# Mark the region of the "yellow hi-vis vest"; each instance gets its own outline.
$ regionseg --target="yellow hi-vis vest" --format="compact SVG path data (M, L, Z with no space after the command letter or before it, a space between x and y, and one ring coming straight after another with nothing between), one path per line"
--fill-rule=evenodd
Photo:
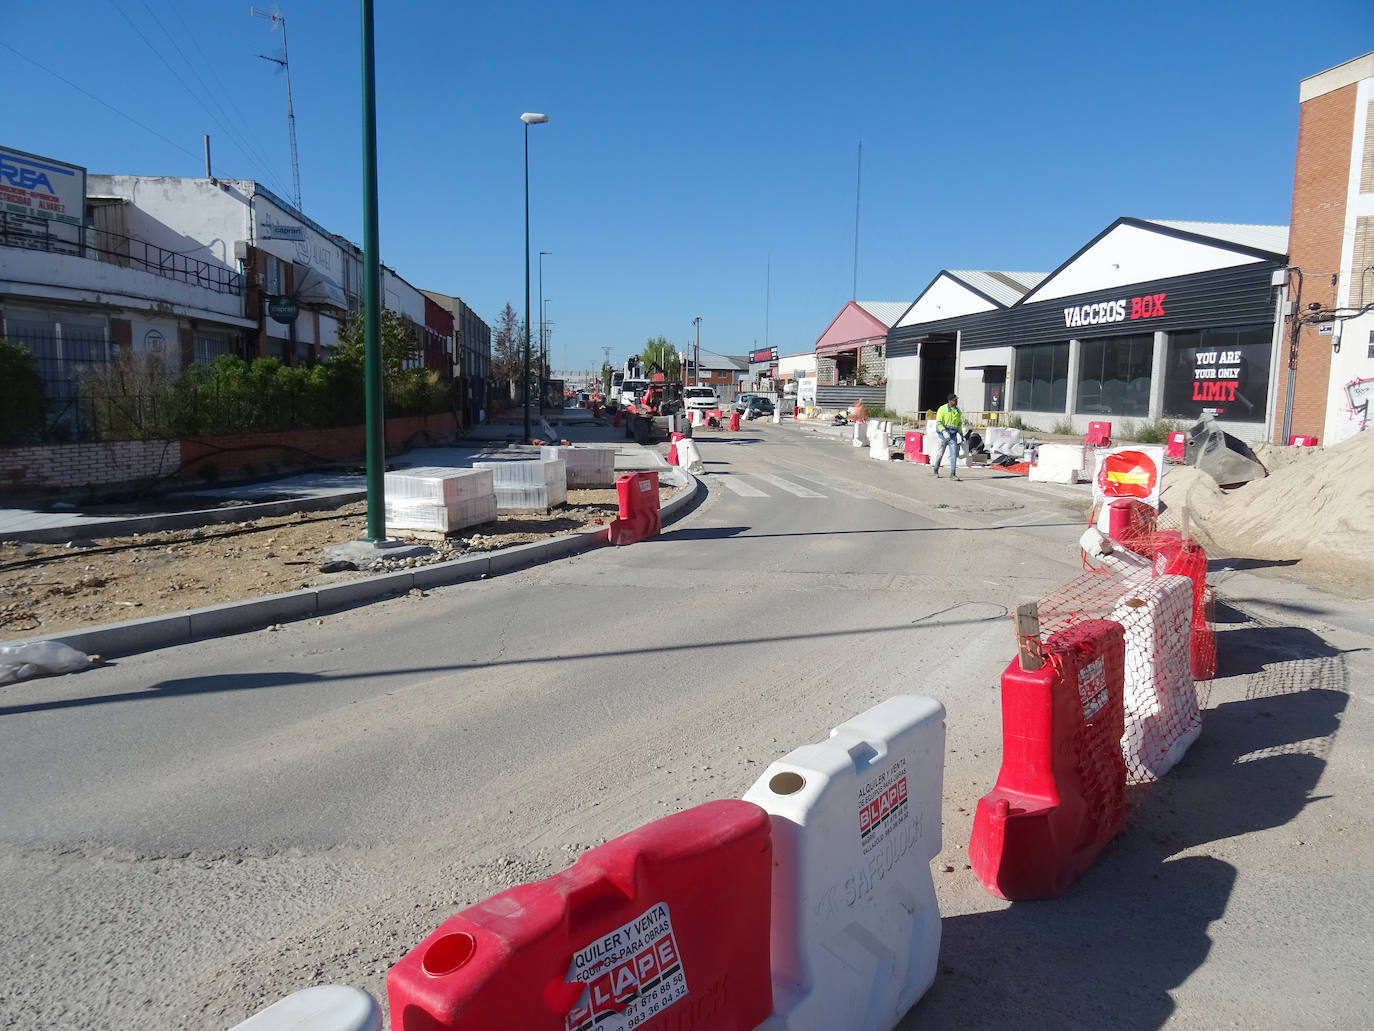
M959 408L944 404L936 412L936 423L943 428L958 430L962 427L962 413Z

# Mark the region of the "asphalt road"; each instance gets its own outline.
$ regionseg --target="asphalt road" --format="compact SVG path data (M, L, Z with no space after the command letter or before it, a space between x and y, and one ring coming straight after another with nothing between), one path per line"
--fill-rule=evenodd
M1009 478L935 480L925 468L870 462L857 451L794 427L748 424L740 435L700 436L707 488L701 505L656 540L262 632L140 654L83 674L0 688L0 1025L19 1028L225 1028L286 993L313 983L359 983L381 998L386 968L453 911L509 885L557 871L586 848L662 815L712 798L740 796L772 760L895 692L932 695L948 708L944 846L935 877L945 923L940 976L902 1028L1037 1026L1075 1028L1355 1027L1371 1023L1370 916L1361 896L1374 877L1369 822L1371 711L1370 609L1299 587L1261 570L1219 570L1224 676L1213 684L1203 739L1137 810L1127 831L1062 900L1014 907L987 896L964 865L973 804L994 781L1000 754L997 675L1015 650L1007 611L1076 575L1084 494Z

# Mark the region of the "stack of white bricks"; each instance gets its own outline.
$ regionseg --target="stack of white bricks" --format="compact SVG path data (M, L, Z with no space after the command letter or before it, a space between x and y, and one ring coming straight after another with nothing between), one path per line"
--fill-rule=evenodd
M544 446L541 450L541 456L544 461L561 460L566 464L566 487L571 488L607 488L615 486L614 449L604 448Z
M498 502L491 471L432 467L385 474L385 519L388 530L409 530L447 533L493 520L497 517Z
M567 500L567 465L563 460L540 460L531 461L474 462L474 469L490 471L494 478L494 487L499 510L515 511L546 510L565 504Z

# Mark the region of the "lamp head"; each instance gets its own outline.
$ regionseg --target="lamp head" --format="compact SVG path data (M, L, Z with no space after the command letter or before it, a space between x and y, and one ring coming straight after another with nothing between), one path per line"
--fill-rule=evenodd
M527 125L547 123L550 120L546 114L538 113L530 113L528 112L521 115L521 121Z

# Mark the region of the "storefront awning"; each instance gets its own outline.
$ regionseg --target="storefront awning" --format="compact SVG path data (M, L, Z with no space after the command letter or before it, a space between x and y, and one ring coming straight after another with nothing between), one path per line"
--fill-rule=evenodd
M341 286L332 279L313 267L294 263L296 281L295 300L301 304L332 307L347 310L348 306L347 297Z
M872 337L863 339L818 345L816 352L817 357L830 358L848 352L856 354L861 347L884 342L884 337Z

